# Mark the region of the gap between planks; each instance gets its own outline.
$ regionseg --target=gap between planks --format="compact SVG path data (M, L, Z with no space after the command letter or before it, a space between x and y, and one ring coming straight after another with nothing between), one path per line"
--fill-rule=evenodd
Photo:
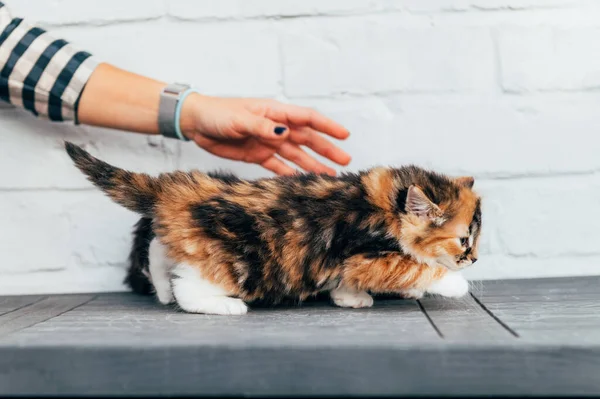
M33 300L32 302L28 302L21 305L13 309L0 313L0 317L4 316L17 311L24 308L35 304L39 302L48 298L48 296L43 296Z
M90 302L97 298L97 295L76 295L50 296L44 297L34 302L5 313L0 316L0 337L23 330L47 321L73 310Z
M470 295L479 306L487 313L499 324L506 330L515 337L518 338L520 337L519 334L505 323L490 310L472 293L470 293Z
M501 327L501 330L506 332L516 338L520 338L519 334L505 323L481 302L471 291L467 297L472 300L476 306L477 306L487 315L492 319L494 323ZM427 306L420 300L416 300L417 304L422 313L440 338L445 339L452 339L453 334L452 332L449 337L444 334L444 329L435 321L436 317L428 313ZM441 324L445 326L445 323ZM435 309L433 309L435 314Z
M421 311L424 315L430 324L436 332L440 338L444 338L443 334L438 327L433 321L422 304L419 300L417 300L417 304Z

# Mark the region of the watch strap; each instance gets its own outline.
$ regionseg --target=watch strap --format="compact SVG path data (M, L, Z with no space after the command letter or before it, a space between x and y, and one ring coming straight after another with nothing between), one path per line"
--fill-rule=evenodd
M160 96L158 120L159 130L162 135L166 137L183 140L188 140L183 136L179 136L176 126L178 126L179 122L176 118L176 109L181 97L181 94L189 89L190 85L178 83L173 83L166 86L161 92Z

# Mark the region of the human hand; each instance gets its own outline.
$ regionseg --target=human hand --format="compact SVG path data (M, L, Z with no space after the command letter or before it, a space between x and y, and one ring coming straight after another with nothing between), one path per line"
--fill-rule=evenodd
M295 174L295 170L282 161L283 158L297 165L305 171L335 175L335 170L321 163L302 149L304 146L340 165L347 165L351 159L349 155L323 137L321 132L337 139L346 139L350 134L345 128L311 109L264 99L211 97L198 94L189 95L183 104L180 124L183 134L205 150L220 157L251 163L255 163L279 175Z

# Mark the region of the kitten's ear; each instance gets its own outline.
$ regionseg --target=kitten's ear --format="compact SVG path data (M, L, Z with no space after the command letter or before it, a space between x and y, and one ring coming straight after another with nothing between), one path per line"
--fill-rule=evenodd
M470 176L462 176L464 177L459 177L455 179L455 182L459 185L463 187L470 188L472 188L474 184L474 178Z
M411 185L408 190L405 208L407 212L423 218L435 219L441 217L442 213L438 206L432 202L420 188L414 185Z

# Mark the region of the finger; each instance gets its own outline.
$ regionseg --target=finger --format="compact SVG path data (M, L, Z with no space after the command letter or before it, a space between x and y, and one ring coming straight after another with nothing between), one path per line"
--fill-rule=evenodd
M317 173L325 173L335 177L337 171L323 164L312 157L298 146L285 141L279 148L278 154L284 158L296 164L306 171Z
M237 129L250 135L269 141L274 141L272 140L280 141L286 139L289 134L289 128L283 124L275 122L267 118L249 113L242 118Z
M349 135L348 129L312 109L288 104L276 103L276 105L271 107L266 116L271 118L276 121L300 127L307 126L338 139L346 139Z
M318 154L340 165L347 166L351 160L351 156L343 150L332 143L312 129L304 127L306 128L291 129L290 140L297 145L302 145L307 147L314 151Z
M295 170L287 165L277 157L273 156L261 163L262 167L275 173L278 175L292 175L296 173Z

